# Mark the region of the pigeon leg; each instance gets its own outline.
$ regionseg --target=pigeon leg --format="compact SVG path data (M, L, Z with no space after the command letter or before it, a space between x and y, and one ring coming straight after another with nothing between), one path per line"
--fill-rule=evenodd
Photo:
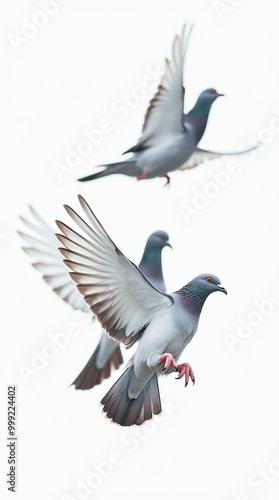
M166 184L163 186L165 187L169 185L170 185L170 177L166 174L159 177L166 178L167 179Z
M177 372L177 366L173 357L170 353L165 353L161 355L158 361L158 363L159 365L163 363L165 361L164 367L162 371L169 369L170 366L173 366L176 370Z
M193 383L194 386L195 382L195 377L192 369L189 363L183 363L176 366L179 373L176 379L179 379L183 377L184 374L185 376L185 388L188 384L189 378L190 377Z
M145 170L144 172L136 177L138 179L136 180L141 180L145 179L148 175L148 171Z

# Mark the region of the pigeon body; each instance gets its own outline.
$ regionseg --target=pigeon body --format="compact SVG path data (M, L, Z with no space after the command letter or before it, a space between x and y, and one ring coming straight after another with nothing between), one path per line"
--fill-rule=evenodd
M128 363L126 370L101 401L105 414L115 422L123 426L142 423L161 411L161 407L158 383L158 375L178 370L180 378L190 367L176 364L185 347L197 331L200 313L207 297L215 291L228 292L221 286L219 278L211 274L201 274L179 290L171 294L163 293L153 286L139 269L123 255L110 238L83 198L79 195L79 201L90 223L85 222L69 205L64 207L82 232L75 231L61 221L56 223L63 234L56 235L63 246L59 249L64 257L64 262L71 271L70 275L84 299L109 335L111 337L129 347L138 342L137 350Z
M93 173L77 180L84 182L115 174L123 174L128 176L135 177L139 180L165 176L169 180L168 173L178 169L182 170L195 167L205 160L212 159L227 154L241 154L249 151L255 147L241 151L226 153L205 150L197 147L204 134L212 104L221 94L212 88L204 90L199 96L193 109L186 114L184 112L184 98L185 92L183 80L185 58L192 27L191 25L185 25L180 36L175 37L172 50L172 60L166 60L166 69L156 94L150 102L146 113L141 136L137 144L124 152L122 161L98 166L105 167L102 171Z
M28 232L18 231L19 235L29 246L22 246L26 254L36 260L32 264L34 268L42 274L43 278L56 294L75 309L88 313L89 309L75 285L69 277L68 271L61 259L61 256L57 249L57 239L54 232L34 208L30 207L31 216L31 220L21 217L21 220ZM112 339L103 331L100 340L88 362L73 383L76 389L90 389L100 383L111 375L112 370L117 369L123 362L123 358L119 344ZM168 233L161 231L156 231L150 235L147 240L141 261L139 265L142 271L159 290L165 291L165 285L162 270L161 255L162 249L166 246L170 246Z

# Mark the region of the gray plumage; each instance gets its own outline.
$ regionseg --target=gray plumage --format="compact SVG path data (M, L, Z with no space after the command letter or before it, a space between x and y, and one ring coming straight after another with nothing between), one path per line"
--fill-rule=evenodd
M137 177L138 180L159 177L166 177L169 183L168 173L178 169L184 170L195 167L204 161L225 155L241 154L252 150L254 147L240 151L227 153L207 150L198 147L206 128L211 106L218 97L222 95L212 88L204 90L199 96L192 110L184 114L184 100L185 90L183 81L185 58L192 27L193 26L186 24L183 29L181 35L175 37L172 49L172 60L166 59L166 68L157 92L150 102L146 113L141 136L137 144L125 152L122 160L115 163L99 165L103 170L78 179L83 182L96 179L115 174L122 174L133 177Z
M161 407L157 376L163 373L170 373L176 369L182 374L182 365L176 364L184 349L197 331L200 314L206 298L215 291L228 292L221 286L219 278L211 274L199 275L179 290L171 294L163 293L153 286L138 268L122 254L110 238L84 199L79 195L79 200L89 222L85 222L71 207L64 206L81 231L75 231L61 221L56 222L62 234L56 235L62 245L60 249L65 263L71 271L70 275L87 304L111 337L129 347L138 341L138 347L123 374L101 401L104 406L103 410L113 421L123 426L142 423L161 411Z
M21 248L34 260L32 265L42 276L44 280L58 296L75 309L88 313L89 309L82 296L69 276L67 269L61 260L61 256L57 249L58 243L54 232L34 208L29 206L31 218L19 217L26 231L18 231L19 236L29 245ZM83 390L90 389L99 384L105 379L109 377L114 369L118 369L123 362L123 358L119 344L102 332L101 337L97 346L86 365L73 382L74 388ZM165 291L165 285L162 272L161 251L166 246L170 246L168 233L162 231L156 231L149 236L146 243L141 261L139 265L142 271L158 289Z

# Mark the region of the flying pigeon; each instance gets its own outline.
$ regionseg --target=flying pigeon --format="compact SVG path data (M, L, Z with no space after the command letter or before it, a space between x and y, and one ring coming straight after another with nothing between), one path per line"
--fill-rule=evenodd
M57 249L58 243L54 232L37 212L34 208L30 206L30 211L32 216L31 220L20 216L20 219L29 232L18 231L18 234L30 245L22 247L26 254L37 260L31 265L42 274L44 279L56 294L74 308L86 312L90 312L89 309L82 296L77 290L75 285L69 277L68 270L61 260L61 256ZM90 389L100 383L111 375L111 371L118 368L123 363L123 359L119 344L112 339L103 331L100 340L95 350L84 368L73 383L76 389ZM157 288L163 292L166 290L162 271L161 255L162 249L166 246L171 247L168 234L164 231L156 231L150 235L147 241L139 267L142 271Z
M185 91L183 81L184 65L187 48L191 33L192 25L185 24L183 28L181 35L175 37L172 49L172 60L166 59L166 68L157 92L150 102L145 117L141 136L137 144L123 153L123 159L114 163L98 166L107 168L77 180L84 182L115 174L123 174L128 176L135 177L139 180L165 176L168 185L170 181L168 173L177 169L183 170L195 167L204 161L225 155L232 155L245 153L255 148L256 146L236 152L223 152L209 151L198 147L206 129L208 119L211 107L217 98L224 95L211 88L204 90L199 96L193 108L185 115L184 110L184 97Z
M60 221L56 222L62 234L56 234L63 247L59 248L65 263L71 271L70 275L87 304L98 319L111 338L123 343L128 349L138 341L137 350L130 360L123 374L102 399L103 410L110 419L122 426L139 425L161 411L161 406L157 375L166 374L177 371L179 379L184 377L186 386L190 377L194 383L195 379L191 366L187 363L177 364L181 354L196 332L202 308L207 297L212 293L218 291L227 293L217 276L209 273L199 275L176 292L169 294L160 291L152 285L136 265L131 262L115 245L84 199L79 195L79 200L89 222L85 222L71 207L65 205L66 210L81 231L74 230Z

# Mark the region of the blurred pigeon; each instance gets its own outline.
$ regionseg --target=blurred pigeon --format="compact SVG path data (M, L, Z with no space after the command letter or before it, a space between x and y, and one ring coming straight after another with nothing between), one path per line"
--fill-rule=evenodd
M170 181L168 173L177 169L186 169L195 167L205 160L227 155L241 154L253 150L256 146L241 151L224 153L202 149L198 147L206 128L210 110L213 103L218 97L224 95L211 88L205 90L200 94L194 107L188 113L184 115L184 97L185 91L183 83L184 63L192 26L187 24L183 27L182 34L175 37L172 49L172 60L166 59L166 68L157 92L150 102L146 113L141 136L137 144L124 153L124 157L120 161L105 165L99 165L107 168L77 180L84 182L115 174L122 174L135 177L139 180L157 177L166 177L168 185Z
M71 207L64 206L68 213L82 231L83 235L58 220L57 224L62 234L56 235L63 247L59 249L64 257L64 262L71 271L70 275L87 304L111 337L121 342L128 348L139 340L137 350L130 360L123 374L103 398L101 402L104 406L103 411L115 422L123 426L135 424L139 425L161 411L161 405L158 384L158 375L164 373L178 372L178 378L185 377L186 386L190 378L195 381L193 371L188 363L177 364L179 357L196 332L202 307L209 294L216 291L227 293L220 283L220 279L211 274L201 274L177 291L171 294L163 293L153 286L143 274L114 244L84 199L79 195L79 200L89 222L85 222Z
M27 229L36 235L36 237L21 231L17 232L30 246L26 246L22 247L26 254L37 260L31 264L33 267L43 274L43 278L57 295L73 307L84 312L89 312L89 308L84 301L82 295L78 292L74 283L69 277L68 270L61 260L61 256L57 249L58 243L54 232L37 212L30 205L30 209L32 216L32 221L23 217L19 217ZM109 377L113 369L117 369L123 362L123 359L119 344L112 339L103 331L100 340L95 350L84 368L73 383L76 389L89 389L102 382L102 380ZM161 255L162 249L166 246L171 247L168 234L163 231L156 231L150 235L147 241L141 261L139 265L142 271L159 290L165 291L165 285L162 270Z

